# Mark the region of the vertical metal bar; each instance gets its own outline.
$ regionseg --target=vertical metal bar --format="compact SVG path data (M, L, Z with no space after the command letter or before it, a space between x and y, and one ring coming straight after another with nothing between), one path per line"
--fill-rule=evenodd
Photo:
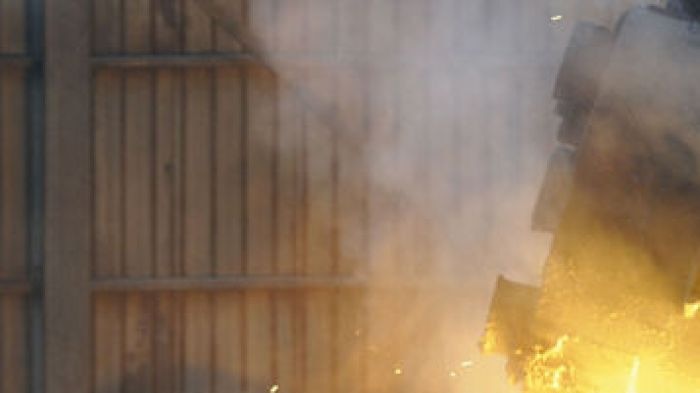
M26 138L28 148L27 161L28 168L27 193L29 199L27 205L28 229L28 257L27 261L31 290L27 297L29 330L28 339L28 392L33 393L40 393L44 392L43 324L43 217L44 151L43 147L44 133L44 96L43 41L44 27L43 0L25 0L26 14L27 55L33 60L31 66L27 69L26 80L27 99L26 112L27 121Z
M44 281L44 319L45 393L88 393L91 383L91 314L89 285L93 226L92 217L93 194L92 163L91 103L90 34L90 0L54 0L45 2L45 125L44 244L45 248Z

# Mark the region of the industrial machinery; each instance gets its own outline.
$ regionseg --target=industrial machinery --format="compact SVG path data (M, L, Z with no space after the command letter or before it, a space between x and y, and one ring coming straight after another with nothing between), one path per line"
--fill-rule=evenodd
M551 231L555 237L543 270L541 285L538 289L499 278L481 344L483 352L502 354L508 358L507 373L529 393L555 392L608 393L683 393L700 391L700 175L700 24L690 16L674 13L670 8L638 7L624 14L614 31L590 24L580 24L575 30L557 78L554 95L563 121L557 137L560 145L552 157L533 217L533 229Z

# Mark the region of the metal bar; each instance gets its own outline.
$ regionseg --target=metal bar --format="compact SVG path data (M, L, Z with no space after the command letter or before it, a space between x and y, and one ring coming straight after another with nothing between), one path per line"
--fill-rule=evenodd
M28 341L29 354L28 359L28 393L43 393L45 389L44 382L44 304L43 290L44 244L43 230L44 216L44 89L44 0L27 0L26 24L27 50L31 58L21 59L29 64L26 80L26 113L28 157L27 162L27 182L28 252L27 264L29 275L29 282L24 284L29 295L27 319L29 328Z
M418 279L414 278L383 280L370 279L362 276L353 277L349 276L232 276L228 277L183 277L161 278L103 278L93 279L91 283L91 291L96 292L132 292L185 291L192 290L201 291L246 290L267 289L271 290L346 289L372 290L381 292L386 291L453 292L463 292L467 286L464 282L455 280L437 279Z
M158 68L199 67L224 66L252 64L256 63L256 59L252 55L244 53L194 53L190 54L165 54L153 55L149 54L139 55L103 55L93 56L91 60L93 67L126 68Z
M90 35L91 0L54 0L44 2L45 30L44 34L45 117L44 250L44 384L46 393L87 393L91 390L92 344L91 337L92 315L89 283L92 252L92 157Z
M95 292L161 291L184 291L193 290L210 291L256 289L320 289L327 288L340 289L344 288L351 289L361 289L367 287L367 279L352 277L305 277L273 276L240 276L238 277L215 277L193 278L171 278L157 279L153 278L135 279L122 278L93 280L91 287Z
M432 58L420 59L399 59L394 56L385 55L349 54L332 54L310 53L306 54L290 53L275 53L266 55L267 65L253 54L236 52L234 53L195 53L173 54L122 54L96 55L91 58L91 65L96 68L168 68L237 66L254 64L264 66L273 71L280 69L289 73L296 69L321 66L334 67L347 67L390 70L403 68L418 69L428 69L447 72L462 70L466 68L527 68L558 67L558 63L552 60L557 57L548 52L524 55L510 55L499 53L474 53L436 61Z
M0 54L0 67L18 67L27 68L32 66L35 62L33 58L29 56L18 54Z

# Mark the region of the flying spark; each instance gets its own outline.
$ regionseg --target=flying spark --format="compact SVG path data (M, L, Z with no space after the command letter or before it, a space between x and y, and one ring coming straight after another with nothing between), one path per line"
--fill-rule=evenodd
M560 21L564 18L563 17L562 15L554 15L550 17L550 20L554 22Z
M466 360L461 362L461 367L466 368L472 367L474 364L474 362L469 360Z
M635 357L633 361L632 369L631 370L627 389L626 393L637 393L637 383L640 365L640 361L639 357Z

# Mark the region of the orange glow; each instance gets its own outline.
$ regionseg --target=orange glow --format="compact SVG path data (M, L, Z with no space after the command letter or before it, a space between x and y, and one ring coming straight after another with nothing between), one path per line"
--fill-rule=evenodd
M539 392L573 392L575 380L575 368L565 356L565 348L571 339L569 335L563 335L557 339L553 346L545 350L535 348L535 352L527 359L525 367L525 385L526 391Z

